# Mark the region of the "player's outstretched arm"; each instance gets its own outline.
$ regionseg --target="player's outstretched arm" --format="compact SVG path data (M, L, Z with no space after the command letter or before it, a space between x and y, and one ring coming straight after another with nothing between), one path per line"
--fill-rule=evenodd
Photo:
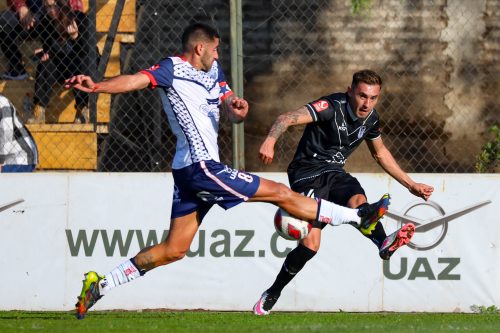
M150 80L148 76L142 73L137 73L133 75L120 75L104 81L95 83L90 76L84 75L77 75L65 80L65 88L68 89L74 88L89 93L110 93L112 94L128 92L145 88L150 84Z
M311 123L313 120L309 112L305 106L303 106L296 110L285 113L280 115L276 120L270 130L268 135L262 144L259 151L259 156L261 160L264 164L271 164L273 160L274 156L274 146L278 139L290 126Z
M371 141L366 141L373 157L380 166L390 175L409 190L412 194L425 200L429 199L433 192L434 188L429 185L421 183L417 183L405 172L401 168L385 145L380 137L379 138Z

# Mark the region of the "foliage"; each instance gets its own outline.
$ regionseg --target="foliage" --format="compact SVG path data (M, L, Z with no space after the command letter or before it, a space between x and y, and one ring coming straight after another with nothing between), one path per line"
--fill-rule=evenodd
M493 139L484 144L480 153L476 158L476 162L475 166L476 172L481 173L494 172L500 158L500 125L496 124L489 128L489 132L493 134Z
M351 0L352 13L355 15L357 15L368 11L370 8L372 4L372 0Z
M500 314L500 309L498 308L494 305L488 307L484 306L473 305L470 307L472 312L480 314Z

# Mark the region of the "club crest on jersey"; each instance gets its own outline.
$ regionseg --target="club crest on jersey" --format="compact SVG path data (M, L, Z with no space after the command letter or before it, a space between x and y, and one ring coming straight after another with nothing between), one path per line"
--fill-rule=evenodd
M362 138L366 130L366 126L362 126L359 128L358 135L357 137L359 138Z
M318 113L328 108L328 102L324 100L320 100L312 104L312 105Z
M209 106L210 105L218 105L219 103L219 98L210 99L206 98L206 100Z

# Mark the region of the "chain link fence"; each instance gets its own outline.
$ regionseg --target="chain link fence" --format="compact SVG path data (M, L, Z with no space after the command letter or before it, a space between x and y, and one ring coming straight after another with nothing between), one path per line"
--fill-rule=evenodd
M345 91L355 71L366 68L378 71L385 81L377 109L381 115L383 140L407 172L474 172L476 159L484 144L492 140L487 129L500 122L500 61L500 2L495 0L468 1L422 0L242 0L244 80L244 95L251 105L250 114L245 124L245 164L248 171L284 171L292 158L303 128L293 127L278 141L275 162L266 168L258 160L259 147L277 116L327 94ZM180 53L180 36L187 25L196 21L216 26L221 36L220 58L226 76L230 81L230 5L228 0L189 1L131 0L62 1L34 0L30 1L0 1L1 23L0 90L15 105L20 119L31 132L37 144L40 158L37 170L148 171L169 171L175 147L175 139L168 126L157 91L149 89L121 95L76 95L62 87L62 79L81 72L91 73L94 78L108 78L121 74L132 74L156 64L162 58ZM354 172L379 171L363 145L348 161L347 168ZM231 124L222 118L220 129L221 160L225 163L232 163ZM55 18L52 12L69 5L70 12ZM20 7L9 6L23 2L32 16L22 15ZM0 156L9 154L6 143L0 142Z

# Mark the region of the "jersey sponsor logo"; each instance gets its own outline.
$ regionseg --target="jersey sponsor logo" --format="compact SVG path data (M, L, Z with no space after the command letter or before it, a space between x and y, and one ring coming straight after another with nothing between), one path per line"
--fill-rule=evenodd
M366 129L366 126L361 126L359 129L358 134L357 138L358 136L358 138L362 138L365 133Z
M201 191L196 194L196 196L202 200L202 201L211 203L212 202L222 201L225 199L221 196L217 197L217 196L209 192L205 191Z
M175 203L179 203L181 200L180 196L180 192L177 186L175 185L174 184L173 198L173 202Z
M334 164L338 164L343 165L345 164L346 159L342 153L341 152L337 152L336 154L331 156L331 159L327 160L326 161L326 162Z
M236 180L234 179L238 178L245 181L249 183L253 183L253 176L249 174L240 171L236 169L233 169L225 165L223 170L220 171L216 173L217 175L223 173L228 173L231 180Z
M328 102L324 100L320 100L312 104L313 108L314 107L317 112L320 112L328 108Z
M218 122L220 118L220 111L217 105L211 104L208 105L204 104L205 105L200 105L200 110L202 113L203 114L208 117L214 119L215 123L219 123Z

